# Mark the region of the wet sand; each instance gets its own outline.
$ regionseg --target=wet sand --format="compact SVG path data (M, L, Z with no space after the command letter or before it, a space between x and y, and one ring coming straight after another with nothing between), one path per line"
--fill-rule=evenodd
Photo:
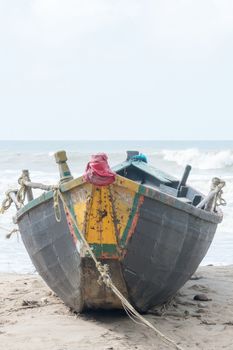
M173 349L173 347L165 344L150 330L141 325L134 324L123 312L116 311L106 312L91 312L79 315L73 313L52 293L38 275L32 275L0 274L0 350L80 350L84 349L91 350L156 349ZM233 266L220 267L209 266L200 268L195 275L198 279L193 279L187 282L174 299L166 306L153 310L153 313L144 316L149 320L161 331L175 341L184 349L201 349L205 350L224 349L233 349ZM196 301L192 298L198 294L205 294L210 301Z

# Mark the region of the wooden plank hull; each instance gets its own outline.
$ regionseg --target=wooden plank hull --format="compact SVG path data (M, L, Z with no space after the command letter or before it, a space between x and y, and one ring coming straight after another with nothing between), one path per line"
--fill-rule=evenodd
M72 224L68 213L62 209L62 219L60 223L55 220L52 195L43 198L27 206L18 213L18 222L23 241L32 261L38 272L53 291L70 307L79 312L89 308L122 308L121 301L105 286L97 283L99 276L93 262L84 248L80 239L80 231L84 234L93 251L99 260L108 264L112 280L130 302L140 311L146 311L156 305L167 301L189 278L193 274L206 253L212 241L218 223L222 219L221 214L212 214L192 207L168 195L141 186L118 175L116 182L112 185L99 188L87 183L81 178L70 182L63 186L63 192L70 210L76 218L78 229Z
M178 291L178 290L190 277L196 270L201 261L204 257L213 239L216 230L217 224L208 222L187 213L153 200L146 198L140 209L140 213L138 223L135 231L128 245L127 253L122 263L123 267L123 273L129 293L129 297L137 309L145 311L155 305L165 302Z

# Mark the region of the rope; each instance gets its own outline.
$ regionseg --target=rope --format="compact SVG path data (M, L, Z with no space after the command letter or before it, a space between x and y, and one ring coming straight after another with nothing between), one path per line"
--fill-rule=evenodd
M17 199L21 205L22 204L23 204L25 200L27 189L27 188L24 182L25 180L26 182L27 178L25 175L22 175L18 180L19 185L21 186L20 188L17 192Z
M109 273L109 266L98 261L86 239L83 233L79 231L80 236L85 247L93 260L100 275L99 280L98 278L98 283L104 283L107 287L111 289L114 294L120 299L123 306L127 314L132 320L138 324L142 324L148 327L153 330L160 339L168 345L172 345L175 349L179 350L183 350L183 348L156 328L155 326L146 319L133 307L113 283ZM78 231L77 223L75 218L71 212L65 200L63 195L58 187L54 187L54 197L56 201L56 204L54 204L54 209L55 207L57 211L57 206L59 206L59 197L63 205L64 209L69 215L73 223ZM55 210L55 216L57 219L57 214Z
M53 193L53 204L55 217L57 222L60 222L61 220L61 212L59 202L59 189L55 187Z
M1 215L2 213L3 215L5 211L8 210L13 202L12 197L11 199L10 193L14 193L17 191L13 190L10 190L5 193L5 198L2 202L0 210Z
M216 177L212 179L212 185L211 189L214 190L216 189L217 191L214 201L214 211L216 210L216 206L225 206L226 204L226 200L222 198L223 191L222 189L225 185L225 181L222 180Z
M17 209L18 209L23 206L24 203L27 190L27 188L24 182L25 181L27 180L27 176L26 178L23 174L18 180L18 182L20 186L19 190L15 189L11 190L8 190L5 194L5 198L2 203L0 210L0 214L2 214L7 210L9 209L12 203L14 203L15 204Z
M223 191L222 189L225 185L225 181L222 180L216 177L212 179L211 188L209 194L195 207L197 208L201 208L207 211L211 211L216 212L216 206L225 205L226 205L226 201L222 198Z
M6 238L9 239L13 233L18 232L19 232L19 229L17 228L13 228L15 229L10 230L0 225L0 229L4 230L5 231L9 233L7 235L6 233Z
M10 231L9 232L5 237L8 239L10 239L13 233L19 232L19 229L15 228Z
M216 177L215 176L212 180L210 192L206 198L201 202L199 204L197 207L200 207L203 202L205 204L204 207L205 210L210 211L216 212L216 207L222 205L226 205L226 201L222 198L223 191L222 189L225 185L225 181L222 180Z

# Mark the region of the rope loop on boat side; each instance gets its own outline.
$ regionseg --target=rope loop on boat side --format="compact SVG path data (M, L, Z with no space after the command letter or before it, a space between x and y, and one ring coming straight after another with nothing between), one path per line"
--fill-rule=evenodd
M14 189L8 190L5 194L5 198L2 203L0 210L0 213L3 214L6 210L10 208L11 204L14 203L17 209L21 208L24 204L25 199L27 190L27 185L24 183L29 179L23 174L19 177L18 182L19 186L20 184L20 188L18 189Z
M174 341L165 335L160 331L150 322L137 311L129 302L114 284L111 278L109 271L109 266L98 261L92 250L83 233L78 230L78 226L75 218L68 206L65 199L58 186L54 186L54 197L56 201L54 207L59 207L59 197L63 205L64 211L68 213L73 224L79 232L81 238L84 245L91 257L94 261L97 269L100 275L99 280L98 278L98 283L104 283L107 287L111 289L114 294L121 300L122 305L126 312L129 317L135 322L141 325L147 326L148 328L152 329L161 340L168 345L172 345L175 349L180 350L185 350ZM56 211L55 213L56 218L57 220Z
M5 193L5 197L3 201L2 202L0 209L0 213L3 214L4 214L4 212L10 208L12 203L14 203L15 204L17 209L19 209L22 204L18 201L17 196L18 190L12 189L13 190L9 190Z
M11 230L8 229L0 225L0 230L4 230L4 231L8 232L5 237L8 239L13 235L11 234L17 233L15 232L19 232L19 229L18 228L14 228Z
M56 187L55 185L53 192L53 204L55 217L57 222L60 222L61 220L61 211L59 203L59 187Z
M223 192L222 188L225 186L225 181L222 180L216 177L215 176L212 180L212 184L211 189L217 191L214 200L213 210L215 211L217 206L225 206L226 204L226 200L222 198Z
M221 178L214 177L212 180L210 191L208 195L196 206L196 208L200 208L211 212L216 212L216 207L219 206L225 206L226 204L225 198L224 200L222 196L223 194L223 190L222 190L225 185L225 181L220 179Z
M7 191L5 195L6 196L4 200L2 202L0 212L2 214L8 209L9 209L11 205L13 202L13 201L10 196L9 193L9 191Z
M25 199L27 190L27 186L25 185L25 181L28 179L24 176L26 175L23 175L23 174L19 177L18 182L20 186L19 190L17 192L17 200L18 200L20 204L24 204Z

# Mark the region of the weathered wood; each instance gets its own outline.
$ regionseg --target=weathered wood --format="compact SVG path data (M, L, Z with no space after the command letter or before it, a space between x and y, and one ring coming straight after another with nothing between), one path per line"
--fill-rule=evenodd
M25 186L36 189L39 189L47 191L53 190L54 186L50 185L46 185L39 183L27 181L24 181Z
M196 206L196 208L203 208L205 205L205 210L210 211L212 211L213 206L215 199L216 194L217 194L219 190L218 188L214 190L213 190Z
M9 194L9 196L15 205L17 209L20 209L21 206L17 199L16 192L10 191Z
M181 188L182 186L183 188L186 184L189 174L191 170L191 166L190 165L186 165L183 175L180 181L178 186L178 190L182 189Z
M134 151L128 150L127 153L127 161L131 159L136 155L139 155L139 152L138 151Z
M32 200L33 200L33 194L32 189L31 187L27 187L26 193L28 201L28 202ZM22 172L23 178L30 182L29 170L24 169Z
M197 208L203 208L203 206L206 211L216 211L216 204L217 198L218 196L221 202L222 200L225 204L225 201L221 198L222 190L225 184L225 182L216 177L212 179L211 189L209 193L197 206Z
M66 152L63 150L55 153L55 159L57 164L58 164L60 175L60 182L65 182L69 181L73 179L73 176L72 176L69 168L67 164L67 159Z

